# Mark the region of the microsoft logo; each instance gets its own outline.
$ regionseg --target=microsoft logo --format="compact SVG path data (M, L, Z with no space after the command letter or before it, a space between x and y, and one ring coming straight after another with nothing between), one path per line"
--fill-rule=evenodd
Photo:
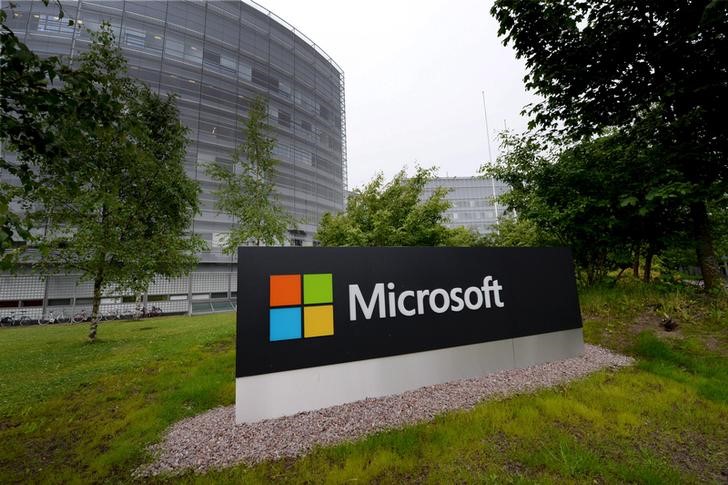
M275 341L334 335L333 318L333 305L332 274L310 274L270 275L270 341Z

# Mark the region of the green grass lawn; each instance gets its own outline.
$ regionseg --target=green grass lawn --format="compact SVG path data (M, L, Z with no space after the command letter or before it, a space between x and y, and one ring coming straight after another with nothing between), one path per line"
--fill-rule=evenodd
M511 483L627 482L650 483L699 482L725 483L728 478L728 302L708 299L692 291L672 288L663 289L630 283L615 289L591 289L580 294L587 341L637 356L637 366L619 371L604 371L565 386L479 405L471 411L444 414L432 422L377 434L356 442L318 449L303 458L273 461L252 467L240 466L203 475L186 474L172 479L193 482L342 482L346 481L399 483L403 481ZM140 321L101 324L98 343L85 343L86 326L70 325L0 329L0 482L129 482L134 468L150 459L146 446L158 441L170 423L234 401L234 315L224 314L194 317L163 317ZM657 325L666 314L680 324L675 332L666 333Z

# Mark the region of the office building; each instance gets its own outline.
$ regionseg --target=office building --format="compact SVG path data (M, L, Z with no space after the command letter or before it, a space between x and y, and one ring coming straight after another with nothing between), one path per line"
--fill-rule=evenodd
M64 56L71 61L90 46L87 29L97 30L102 22L110 22L128 64L128 73L162 94L175 93L182 121L189 129L189 144L184 166L188 175L199 182L201 189L201 213L195 218L192 230L206 240L211 249L201 254L198 272L226 272L234 269L235 256L222 254L220 245L235 221L215 209L215 182L206 175L204 166L211 163L231 163L231 151L242 141L242 131L250 102L261 94L268 100L271 134L276 140L274 157L280 160L276 182L280 202L299 223L289 234L291 245L311 245L319 219L325 212L338 212L343 208L346 185L346 142L343 71L319 46L284 20L252 1L150 1L96 0L61 1L65 16L60 20L58 5L53 0L46 6L39 0L16 2L12 9L3 1L3 7L9 12L7 24L28 47L42 56ZM227 276L220 274L209 289L202 282L198 289L175 287L167 292L166 300L175 295L199 293L201 299L222 295L224 286L229 299L234 292ZM22 298L22 293L9 297L4 292L0 284L0 300ZM73 298L86 293L76 287Z
M438 187L448 189L445 199L451 202L451 206L445 213L448 221L445 225L450 228L459 227L464 227L472 229L480 234L486 234L492 231L493 227L505 212L505 208L494 199L509 190L505 183L490 178L468 177L438 177L428 182L423 192L424 197L430 197Z
M292 244L311 245L319 218L326 212L342 210L346 183L346 150L343 71L324 51L292 26L254 2L228 1L118 1L98 0L62 1L65 17L59 20L57 4L34 1L17 1L7 24L29 48L43 56L58 55L71 59L89 47L88 29L97 30L103 20L111 23L128 64L129 75L143 81L158 93L176 93L182 121L190 129L186 168L188 175L200 182L202 213L196 218L192 229L210 244L211 251L200 255L202 264L227 263L231 258L220 253L219 243L234 221L214 208L216 183L205 174L204 165L214 162L230 164L232 151L242 140L242 127L251 100L262 94L269 102L269 120L276 143L273 155L280 161L276 182L281 202L293 217L301 222L291 236ZM68 26L68 19L74 19L76 26Z

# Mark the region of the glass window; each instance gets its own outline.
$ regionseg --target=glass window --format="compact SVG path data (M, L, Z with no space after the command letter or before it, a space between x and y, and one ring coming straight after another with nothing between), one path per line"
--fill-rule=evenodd
M278 86L279 92L285 95L285 97L290 97L291 92L291 88L289 83L283 81L279 81L279 85Z
M237 23L233 20L225 18L221 22L221 27L218 36L222 41L233 46L238 46L239 38L239 28ZM218 2L219 5L228 5L228 3L224 2Z
M189 3L176 2L168 8L167 17L167 23L184 27L194 32L202 32L204 29L205 14L204 5Z
M252 67L247 62L240 61L238 64L238 74L239 78L246 81L251 82L252 78Z
M315 105L313 99L309 96L299 91L297 91L294 96L295 104L299 106L306 111L313 112Z
M318 169L327 173L334 175L340 175L340 168L330 161L322 157L318 154L314 154L313 159L313 166Z
M262 70L257 68L252 68L252 82L266 88L270 88L276 90L278 89L278 80L268 74Z
M278 112L278 123L281 125L289 128L291 123L291 117L290 113L280 110Z
M8 15L7 24L11 29L16 30L25 29L28 22L29 16L28 8L29 9L31 4L19 4L16 8L12 10L12 15ZM37 18L36 23L32 28L37 30Z
M125 10L128 12L133 12L138 14L156 19L164 19L166 12L166 2L154 1L147 1L143 2L125 2Z
M270 60L271 64L278 67L287 72L293 71L294 66L294 60L292 51L281 46L275 42L270 42Z
M151 51L159 53L162 51L163 43L162 31L161 28L147 25L143 23L128 20L125 21L122 33L122 41L125 45L134 49L142 49L146 51Z
M274 147L272 153L277 159L289 161L292 159L291 152L291 147L285 144L277 143Z
M313 161L313 154L309 151L301 149L296 147L294 150L295 159L293 160L297 163L302 163L308 165L312 165Z
M146 32L144 31L131 28L125 28L124 38L127 46L137 48L144 48L145 44L146 36Z
M233 55L227 52L223 52L220 56L220 64L224 67L231 70L235 71L237 68L237 63Z
M68 26L68 18L61 19L57 16L41 14L37 17L38 21L37 31L67 34L73 34L75 27L71 26Z
M163 40L162 33L158 31L151 31L148 29L144 48L149 51L161 52L163 45Z
M293 46L293 33L281 26L276 23L270 23L270 36L285 47L290 48Z
M212 302L212 306L214 311L218 311L220 312L234 310L230 302Z
M21 306L24 307L33 307L42 306L43 304L43 300L41 299L37 299L39 300L22 300L21 302Z
M166 56L181 58L183 58L184 54L184 41L180 38L175 37L173 36L167 35L164 45L164 51Z
M313 86L314 82L315 76L313 68L304 62L296 62L295 76L298 81L303 83L309 86Z
M184 60L196 64L202 64L202 54L203 56L202 46L200 43L193 41L186 41L185 49Z
M214 51L207 47L204 51L204 55L203 57L205 62L208 63L219 65L221 60L220 53Z
M200 166L201 165L207 164L215 161L215 156L214 154L201 151L199 151L197 155L197 162Z
M319 113L322 118L326 120L330 120L330 113L329 109L325 106L324 105L320 105L319 109Z
M48 305L51 306L58 306L71 305L71 299L69 298L60 298L58 299L49 299L48 301Z

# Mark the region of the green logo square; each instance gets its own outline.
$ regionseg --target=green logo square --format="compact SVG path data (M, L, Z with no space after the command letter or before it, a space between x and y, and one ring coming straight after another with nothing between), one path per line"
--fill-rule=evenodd
M332 274L303 274L304 298L304 304L333 303L332 278Z

